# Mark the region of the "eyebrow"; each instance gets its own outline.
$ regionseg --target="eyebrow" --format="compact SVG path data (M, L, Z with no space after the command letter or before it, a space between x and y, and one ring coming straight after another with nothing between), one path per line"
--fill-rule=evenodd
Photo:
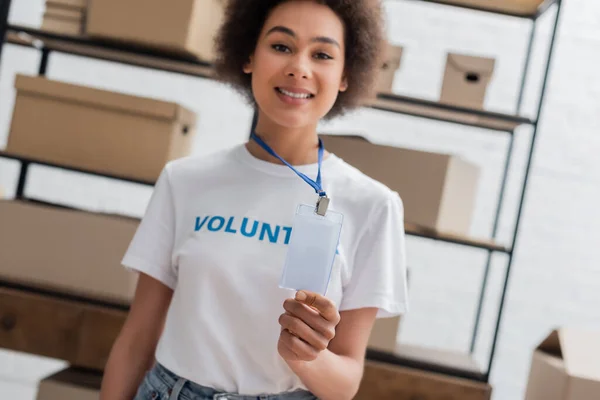
M296 38L295 32L289 28L282 26L275 26L268 31L266 35L267 36L275 32L279 32L290 36ZM311 38L311 42L317 42L335 45L339 48L341 48L340 44L334 39L329 37L321 36Z

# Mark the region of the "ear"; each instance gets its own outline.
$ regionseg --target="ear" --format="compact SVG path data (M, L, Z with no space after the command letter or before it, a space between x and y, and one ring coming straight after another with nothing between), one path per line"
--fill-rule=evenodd
M248 62L244 64L243 68L243 72L247 74L251 74L253 69L253 56L251 55L250 54Z
M347 90L348 86L348 81L345 75L342 78L339 89L340 92L344 92Z

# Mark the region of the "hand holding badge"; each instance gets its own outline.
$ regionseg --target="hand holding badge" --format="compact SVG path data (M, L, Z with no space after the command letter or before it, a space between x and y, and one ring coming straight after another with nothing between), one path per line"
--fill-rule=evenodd
M316 182L298 171L281 157L253 132L251 137L266 151L284 163L313 188L320 196L315 206L300 204L294 217L291 236L279 287L298 290L294 299L287 299L283 305L285 312L278 318L281 329L278 345L278 352L287 363L311 361L317 358L320 352L326 349L335 335L335 328L341 319L336 306L330 299L325 297L338 244L343 220L342 214L328 210L329 200L321 184L321 167L324 149L322 142L319 138L318 167Z
M287 299L284 303L285 312L280 316L279 321L282 329L278 343L278 351L282 358L289 362L306 361L311 361L317 358L320 352L328 348L329 343L335 336L335 329L340 320L340 316L334 303L329 299L318 294L304 291L299 291L294 299Z

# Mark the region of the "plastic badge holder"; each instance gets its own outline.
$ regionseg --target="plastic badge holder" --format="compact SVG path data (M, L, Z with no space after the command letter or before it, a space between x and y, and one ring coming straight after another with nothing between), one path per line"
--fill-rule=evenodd
M280 284L280 288L299 290L306 290L325 295L329 281L339 241L343 220L343 215L333 211L328 211L325 216L318 215L315 210L315 206L305 205L300 205L294 218L292 231Z

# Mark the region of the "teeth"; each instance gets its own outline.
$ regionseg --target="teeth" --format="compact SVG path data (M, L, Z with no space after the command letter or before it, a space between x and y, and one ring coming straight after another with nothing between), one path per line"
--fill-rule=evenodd
M300 99L305 99L311 97L311 95L306 93L307 94L303 94L293 93L280 88L278 88L279 91L284 94L290 97Z

